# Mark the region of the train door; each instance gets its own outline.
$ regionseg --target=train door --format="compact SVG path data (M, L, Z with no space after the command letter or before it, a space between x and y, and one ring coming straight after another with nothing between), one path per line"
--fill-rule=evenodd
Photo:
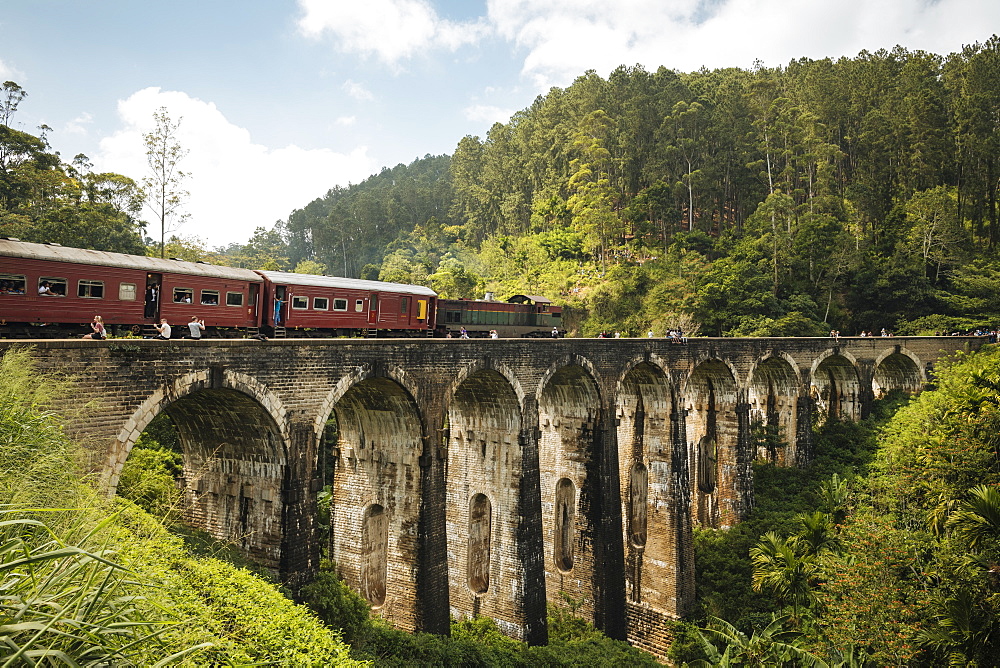
M162 274L147 274L145 294L144 314L144 318L158 321L160 314L161 293L162 285Z
M248 319L256 323L259 310L260 285L251 283L249 287Z
M370 296L369 301L368 324L377 324L378 318L378 314L379 302L377 293L371 293Z
M275 286L273 313L273 325L277 327L285 324L287 317L287 303L288 303L286 286Z

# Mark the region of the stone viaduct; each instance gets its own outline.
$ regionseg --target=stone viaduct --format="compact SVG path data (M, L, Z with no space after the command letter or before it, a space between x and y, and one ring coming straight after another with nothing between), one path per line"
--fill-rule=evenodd
M76 378L75 400L93 405L69 416L68 431L93 447L95 467L113 490L130 449L149 422L163 411L173 420L183 444L186 520L230 542L296 585L316 570L319 550L315 518L317 491L332 486L330 553L344 578L382 615L402 629L448 633L449 616L489 615L509 635L539 644L547 638L545 603L567 595L584 602L580 611L607 633L662 656L670 640L664 621L681 616L694 599L692 524L722 527L738 522L753 506L751 463L758 458L801 467L811 458L811 423L832 416L855 420L866 415L874 398L891 389L919 392L940 356L981 345L980 338L694 339L683 345L659 339L473 340L367 340L43 341L32 345L40 367Z

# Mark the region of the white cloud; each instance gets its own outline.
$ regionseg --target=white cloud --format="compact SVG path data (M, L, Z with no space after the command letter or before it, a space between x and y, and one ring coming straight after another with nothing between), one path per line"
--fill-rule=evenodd
M506 109L490 105L472 105L467 107L463 110L465 118L471 121L483 123L492 123L496 122L505 123L509 122L511 117L515 112L511 109Z
M198 236L215 245L248 240L257 226L270 228L277 220L286 218L291 211L322 195L333 186L362 180L376 171L377 166L364 147L357 147L348 154L322 149L309 150L292 145L276 149L253 143L249 131L230 123L214 104L190 97L186 93L147 87L118 102L118 110L123 126L121 130L101 140L98 155L93 159L97 170L127 174L138 180L148 171L142 134L151 130L153 113L164 106L173 120L182 119L178 135L180 142L189 152L180 165L181 169L191 174L185 185L191 195L186 208L192 218L176 233ZM150 228L146 231L155 237L159 231Z
M369 101L374 99L374 95L366 88L362 85L348 78L342 86L342 89L351 97L360 101Z
M353 126L356 122L356 116L340 116L335 121L336 124L346 126Z
M93 122L91 114L84 112L79 116L66 123L63 127L63 132L72 135L86 135L88 132L86 126Z
M901 46L945 54L959 49L961 45L987 39L1000 21L1000 4L994 0L898 0L875 2L868 0L816 0L794 3L783 0L623 0L613 3L595 0L487 0L489 21L499 35L527 52L521 69L541 90L552 85L566 85L588 68L605 75L619 65L641 64L652 71L661 65L682 71L729 66L750 67L758 58L768 65L783 65L793 58L854 56L860 51Z
M0 79L7 80L14 80L19 83L21 83L27 78L24 73L0 59Z
M483 20L472 23L450 21L440 17L427 0L367 0L363 2L338 2L331 0L298 0L303 14L299 21L300 31L308 37L318 38L328 33L335 38L341 50L376 57L388 65L396 66L401 61L432 49L442 49L453 51L465 44L475 43L489 30Z

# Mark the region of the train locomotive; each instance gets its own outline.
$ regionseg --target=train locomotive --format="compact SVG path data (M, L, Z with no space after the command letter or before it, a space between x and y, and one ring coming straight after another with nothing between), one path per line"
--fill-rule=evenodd
M503 302L492 299L492 295L487 293L485 300L462 300L438 299L437 336L457 335L464 328L470 338L488 338L492 329L502 338L515 337L533 338L538 337L551 337L554 329L558 336L566 335L562 325L562 309L545 297L532 295L516 295Z
M544 336L557 324L562 310L541 297L518 297L507 303L488 300L439 300L435 291L423 286L270 271L257 271L193 262L73 248L0 238L0 338L62 338L79 336L90 331L88 323L99 314L112 336L155 334L154 325L164 319L174 327L174 337L179 337L193 316L204 320L207 336L239 338L248 336L311 337L348 336L444 336L466 324L474 336L486 335L491 327L504 336ZM447 304L446 323L439 318L440 303Z

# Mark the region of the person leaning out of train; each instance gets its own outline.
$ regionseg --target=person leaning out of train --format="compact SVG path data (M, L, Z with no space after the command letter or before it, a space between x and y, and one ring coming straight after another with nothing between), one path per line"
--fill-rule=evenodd
M188 324L190 335L189 333L189 338L193 340L201 340L205 327L204 320L197 317L199 316L192 316L191 320Z
M93 331L90 333L86 334L81 338L85 339L102 340L107 338L105 328L102 317L99 315L95 315L93 320L90 324Z
M166 318L162 318L160 324L154 326L158 333L153 339L168 340L171 338L171 327L168 323Z
M50 285L48 281L43 281L40 285L38 289L38 296L55 296L56 293L52 290Z

